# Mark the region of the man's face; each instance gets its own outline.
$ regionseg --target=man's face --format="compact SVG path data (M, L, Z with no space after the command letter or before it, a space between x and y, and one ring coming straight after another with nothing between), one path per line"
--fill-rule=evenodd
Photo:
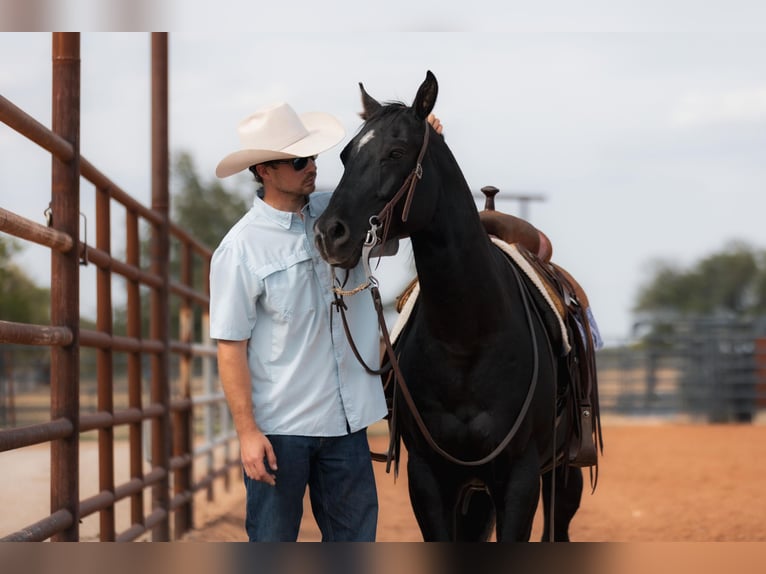
M315 156L305 158L297 158L290 160L281 160L268 163L262 176L264 183L264 187L269 187L279 192L294 195L307 196L315 190L316 170Z

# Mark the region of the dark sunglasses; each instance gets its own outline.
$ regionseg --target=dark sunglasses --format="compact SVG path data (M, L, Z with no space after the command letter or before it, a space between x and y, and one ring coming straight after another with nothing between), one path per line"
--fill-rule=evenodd
M272 164L290 164L296 172L301 171L307 167L309 160L315 161L317 156L309 156L307 157L303 157L290 159L280 160L274 160L267 163Z

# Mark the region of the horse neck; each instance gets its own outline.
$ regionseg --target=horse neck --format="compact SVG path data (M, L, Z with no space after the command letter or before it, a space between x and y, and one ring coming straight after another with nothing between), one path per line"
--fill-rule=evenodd
M447 149L448 154L440 156L441 160L431 161L423 169L437 170L437 176L421 182L438 186L436 207L430 222L422 229L410 235L420 284L420 300L424 308L426 319L434 332L442 333L442 338L475 341L478 335L498 327L497 305L503 300L502 283L495 273L497 269L491 244L481 223L472 195L459 167Z

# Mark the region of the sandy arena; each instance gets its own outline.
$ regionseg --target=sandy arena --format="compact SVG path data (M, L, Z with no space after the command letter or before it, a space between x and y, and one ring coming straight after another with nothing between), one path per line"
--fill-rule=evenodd
M766 425L722 425L714 426L648 423L606 423L604 427L605 453L600 462L598 487L593 495L587 489L570 531L573 540L585 542L659 542L766 541L766 497L763 493L763 482L766 475ZM395 484L393 474L385 474L385 464L374 462L380 501L378 541L418 541L422 539L408 500L405 464ZM195 530L184 538L189 541L244 541L244 498L241 483L234 483L231 493L224 493L214 505L198 504L195 510ZM307 503L299 541L318 541L321 537ZM370 443L373 451L385 451L387 436L371 432ZM539 540L542 529L539 510L531 539Z

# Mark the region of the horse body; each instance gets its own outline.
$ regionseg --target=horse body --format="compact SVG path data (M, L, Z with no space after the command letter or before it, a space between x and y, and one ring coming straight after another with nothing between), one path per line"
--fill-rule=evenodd
M437 444L460 460L473 461L488 455L505 438L520 411L534 376L529 326L523 309L518 303L521 295L507 258L491 244L477 217L460 229L460 234L445 240L445 231L455 227L454 214L468 211L451 206L447 209L437 208L431 223L435 229L412 233L412 242L421 290L407 330L403 332L396 348L402 371L422 417ZM399 410L402 437L409 454L410 497L421 529L426 540L484 539L492 522L492 509L497 514L498 539L527 540L538 499L540 468L552 437L556 365L551 356L542 323L533 314L534 330L540 360L536 393L516 435L500 455L482 467L462 467L444 460L423 438L406 407ZM487 494L472 492L471 503L485 509L472 514L460 512L462 501L471 485L486 487ZM453 180L451 193L472 202L470 192L461 178ZM492 506L486 505L483 496L491 496ZM446 187L442 197L451 196Z
M407 327L395 344L400 368L419 413L434 442L454 459L449 460L435 450L416 425L414 413L401 404L397 404L400 432L408 453L409 496L425 540L486 540L496 522L497 540L528 540L540 493L540 468L552 454L558 363L539 313L525 309L523 286L505 255L492 245L481 223L470 190L455 159L442 138L431 131L427 148L421 145L437 92L436 80L429 72L411 108L398 104L381 105L362 90L365 124L340 155L345 165L344 174L316 228L318 246L326 260L339 267L350 267L358 261L370 218L390 207L389 234L398 237L410 235L421 291ZM566 483L557 479L556 495L570 502L556 520L556 538L566 539L568 526L580 497L576 477ZM418 149L422 156L422 177L412 193L410 208L390 202L418 158ZM508 439L506 446L489 461L475 465ZM525 410L524 405L531 387L534 391ZM519 418L516 432L508 435Z

